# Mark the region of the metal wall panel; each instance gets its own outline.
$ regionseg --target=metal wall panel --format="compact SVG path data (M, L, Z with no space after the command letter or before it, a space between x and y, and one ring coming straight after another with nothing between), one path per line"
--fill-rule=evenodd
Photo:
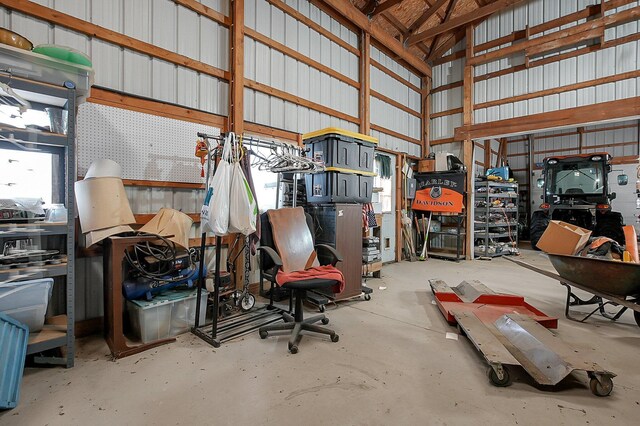
M189 69L80 34L62 27L52 26L45 22L2 9L6 26L30 39L36 44L55 43L72 47L90 56L95 70L95 84L107 88L199 109L226 116L228 108L228 83L207 75L202 75ZM90 1L57 1L43 2L60 11L116 31L122 31L130 36L188 56L193 59L224 69L228 69L228 29L169 0L150 1L124 0L110 2ZM206 5L226 11L226 1L218 0Z
M504 99L522 94L560 87L597 78L609 76L638 69L640 65L640 42L633 42L538 67L533 67L515 74L508 74L475 84L475 103ZM634 79L622 81L559 94L533 99L525 103L507 104L500 107L475 111L475 119L477 123L488 122L544 112L634 97L638 91L638 81ZM527 26L531 27L581 10L592 3L584 0L569 0L560 2L552 0L533 0L507 9L483 22L476 27L475 38L476 44L487 42L523 29ZM506 58L476 67L476 76L508 68L522 63L523 55L513 58ZM618 27L607 29L605 33L605 40L611 40L638 33L638 22L634 21ZM637 6L636 2L618 9L626 9ZM447 84L443 82L441 73L437 84ZM567 28L577 24L573 23L562 27ZM554 29L543 34L548 34L558 31ZM572 51L576 48L569 48L562 51Z
M372 96L370 100L371 110L371 123L381 126L416 139L421 139L420 119L398 108ZM371 89L403 105L407 106L417 112L421 112L421 94L375 67L371 65L370 70ZM371 46L371 58L405 79L420 87L421 83L419 78L397 62L382 52L374 46Z

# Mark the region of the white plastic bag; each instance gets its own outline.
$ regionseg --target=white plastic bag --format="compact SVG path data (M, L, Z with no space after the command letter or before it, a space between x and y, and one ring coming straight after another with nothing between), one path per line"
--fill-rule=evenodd
M230 132L225 141L221 158L214 174L209 181L209 187L201 213L201 223L203 231L209 230L218 236L225 236L228 232L230 212L229 201L230 203L231 183L233 170L231 162L232 160L232 147L235 143L235 135Z
M256 231L256 224L258 209L257 203L254 195L245 176L237 156L235 157L233 167L230 202L230 216L229 231L241 233L245 235L250 235ZM239 153L239 149L236 149L236 153Z

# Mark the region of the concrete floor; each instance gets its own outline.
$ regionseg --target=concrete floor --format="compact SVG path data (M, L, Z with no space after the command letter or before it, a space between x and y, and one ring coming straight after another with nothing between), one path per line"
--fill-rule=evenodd
M333 328L341 335L338 344L325 339L304 337L297 355L287 353L286 336L260 340L257 333L213 349L189 333L180 337L176 343L117 361L111 361L104 341L97 337L80 340L75 369L28 369L25 374L19 408L0 414L1 425L214 424L292 424L398 425L413 424L509 424L528 425L551 424L636 424L640 415L640 373L638 368L640 332L629 312L616 324L597 316L584 325L563 319L564 288L556 282L502 259L492 260L456 263L435 260L389 265L383 270L384 279L368 281L375 290L372 301L350 302L326 309ZM513 386L498 389L489 384L483 360L464 336L452 341L444 335L457 330L447 324L433 303L427 280L438 277L453 285L465 279L479 279L498 291L519 293L547 314L561 317L558 336L618 375L612 395L605 399L591 395L585 373L575 373L553 389L537 388L523 370L515 371ZM539 253L526 251L523 259L541 264L548 262Z

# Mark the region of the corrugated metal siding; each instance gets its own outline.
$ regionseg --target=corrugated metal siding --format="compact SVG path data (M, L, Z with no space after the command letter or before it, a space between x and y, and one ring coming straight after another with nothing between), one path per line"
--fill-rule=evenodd
M228 83L210 76L99 40L20 14L1 9L5 26L25 36L35 44L57 44L69 46L90 55L94 65L96 85L222 115L228 115L228 101L225 95L228 91ZM183 55L210 65L227 70L229 61L228 44L228 30L223 26L169 0L118 0L106 2L94 0L76 1L51 0L39 2L59 11ZM227 1L217 0L203 3L220 11L228 11Z
M372 96L370 100L370 106L371 112L370 117L371 123L416 139L421 140L421 119L405 111ZM370 73L371 89L411 109L416 112L421 113L421 97L420 93L373 66L370 66ZM371 46L371 58L417 87L421 87L421 79L416 75L382 52L374 46ZM408 146L405 150L399 151L404 152L417 151L412 147ZM414 144L407 143L411 145L415 145L419 151L420 147Z
M503 99L513 96L545 90L640 69L640 42L631 42L584 55L502 76L476 83L474 89L476 103ZM606 84L478 110L475 111L475 122L480 123L493 121L622 99L637 96L639 88L638 79L630 79L618 82ZM594 3L582 0L569 0L560 2L552 0L534 0L519 5L491 17L476 27L475 38L476 44L480 44L538 24L581 10ZM518 55L511 58L506 58L476 67L476 76L512 67L523 63L524 55ZM638 29L638 22L634 21L605 31L605 40L612 40L637 33ZM637 5L637 1L619 9L626 9ZM574 51L575 47L561 51ZM573 23L562 28L576 25ZM549 31L543 34L553 33Z
M245 77L266 85L358 118L358 89L246 36L245 39ZM356 81L359 79L357 56L263 0L247 0L245 4L245 25L302 54ZM249 89L245 89L244 119L251 122L302 133L328 126L337 126L351 130L358 130L358 125ZM309 2L292 0L285 2L304 15L332 31L348 43L357 46L357 36Z

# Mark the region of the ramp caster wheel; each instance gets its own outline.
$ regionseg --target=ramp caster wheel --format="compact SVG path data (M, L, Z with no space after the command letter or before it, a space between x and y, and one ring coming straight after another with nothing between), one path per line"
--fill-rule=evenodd
M593 394L600 397L605 397L610 395L613 389L613 380L609 377L602 377L599 379L593 376L590 380L590 389Z
M334 342L338 342L339 340L339 335L335 334L331 335L331 341Z
M318 306L318 310L320 313L324 313L325 311L325 305L320 305Z
M509 372L506 367L502 366L503 377L501 380L494 369L495 368L489 367L488 373L489 379L492 384L497 387L506 387L511 384L511 380Z
M327 318L323 318L321 321L322 324L325 325L329 324L329 319Z
M266 331L259 331L260 338L262 339L266 339L268 336L268 332Z
M365 294L364 296L364 300L366 301L370 301L371 299L371 295L369 294Z
M293 345L289 347L289 350L291 354L295 354L298 353L298 347L295 345Z

